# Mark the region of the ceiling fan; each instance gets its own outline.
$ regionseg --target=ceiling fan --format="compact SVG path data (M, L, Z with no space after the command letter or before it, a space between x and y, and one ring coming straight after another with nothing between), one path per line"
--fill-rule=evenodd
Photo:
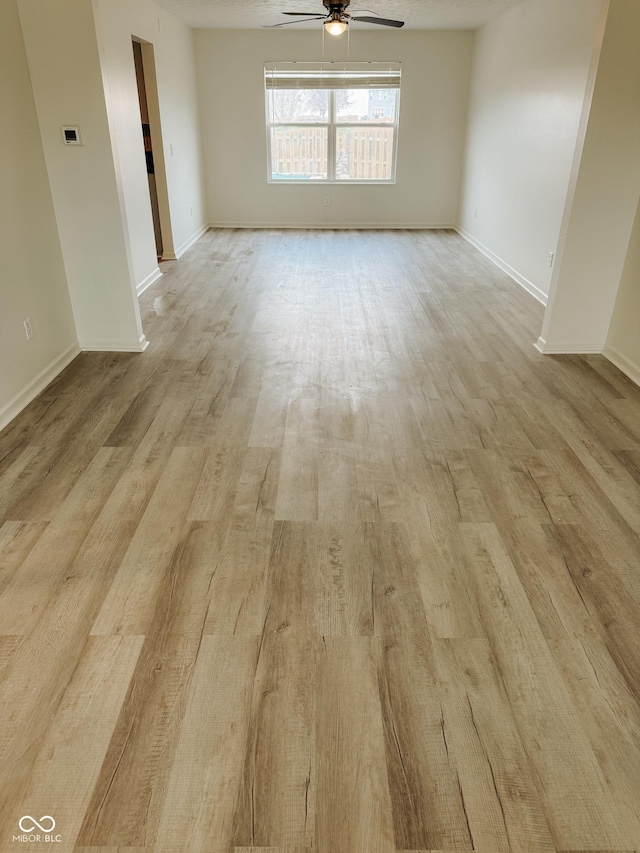
M307 21L323 20L326 32L332 35L340 35L345 32L351 21L367 23L390 27L399 28L404 27L404 22L375 16L361 15L359 12L357 17L353 16L347 12L347 8L350 4L350 0L342 0L342 2L334 2L334 0L322 0L323 4L328 11L326 15L319 16L316 12L283 12L282 14L289 16L302 17ZM297 21L293 21L271 25L265 28L277 28L297 23Z

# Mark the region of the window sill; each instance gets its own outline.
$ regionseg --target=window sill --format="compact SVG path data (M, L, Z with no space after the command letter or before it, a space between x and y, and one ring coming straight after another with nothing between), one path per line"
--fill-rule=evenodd
M385 181L363 180L309 180L267 179L267 183L271 185L286 186L292 185L301 186L340 186L344 185L351 186L393 186L397 184L396 180Z

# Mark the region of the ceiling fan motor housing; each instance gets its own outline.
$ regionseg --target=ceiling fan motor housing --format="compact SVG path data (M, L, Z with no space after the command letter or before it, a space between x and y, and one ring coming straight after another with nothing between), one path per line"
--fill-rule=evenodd
M350 0L344 0L341 2L334 2L334 0L323 0L323 5L328 9L331 14L342 14L346 8L350 5Z

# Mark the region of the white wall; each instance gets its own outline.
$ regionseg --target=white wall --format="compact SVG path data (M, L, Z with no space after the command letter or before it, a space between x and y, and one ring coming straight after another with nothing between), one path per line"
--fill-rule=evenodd
M397 177L396 186L280 185L268 184L265 119L264 68L265 61L320 61L322 57L322 31L196 30L196 49L209 219L213 225L416 226L439 226L455 224L459 195L473 33L461 31L360 31L351 33L350 60L397 61L403 62ZM326 37L327 59L346 59L346 38L332 41ZM329 208L322 205L326 195L332 200Z
M181 250L197 234L201 233L207 221L205 212L193 40L193 32L185 25L147 0L95 0L102 70L109 110L109 118L119 178L122 188L136 284L140 286L151 277L158 268L146 172L132 45L132 36L154 45L154 51L163 142L153 150L157 168L164 157L171 233L163 233L165 257L170 257Z
M618 290L624 269L640 195L640 26L640 3L636 0L611 0L597 76L581 159L571 205L567 210L558 260L539 344L543 352L602 352L606 342Z
M605 354L640 385L640 204L637 209L625 265L614 309L605 350Z
M178 257L190 242L208 226L208 214L205 193L202 146L196 71L194 33L191 29L165 13L160 15L161 31L157 44L156 56L160 102L166 155L167 176L172 223L174 247Z
M169 248L179 251L205 226L192 31L171 16L160 11L148 0L61 0L43 5L39 0L17 0L19 8L41 132L80 345L84 349L140 351L147 345L141 326L136 290L159 274L147 184L131 35L154 43L165 149L174 151L167 168L168 197L173 233ZM61 124L80 124L84 146L71 149L61 142Z
M42 147L17 8L15 0L4 0L0 5L0 110L3 131L0 135L0 328L0 429L37 394L79 351ZM22 322L26 317L30 317L34 338L27 342Z
M459 220L461 231L487 252L543 302L549 291L552 271L548 264L549 252L556 252L588 81L601 14L601 0L528 0L476 32L464 183Z
M123 200L116 174L98 51L93 5L85 0L58 0L54 3L43 3L39 0L17 0L49 179L78 337L82 349L125 350L140 351L146 344L141 327L128 234L123 226ZM81 125L84 145L80 147L65 146L62 140L61 125Z

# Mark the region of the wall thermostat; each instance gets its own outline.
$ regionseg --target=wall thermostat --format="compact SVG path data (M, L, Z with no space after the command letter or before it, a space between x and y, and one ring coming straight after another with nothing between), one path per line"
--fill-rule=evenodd
M63 140L66 145L82 145L81 135L79 126L62 126L62 132Z

